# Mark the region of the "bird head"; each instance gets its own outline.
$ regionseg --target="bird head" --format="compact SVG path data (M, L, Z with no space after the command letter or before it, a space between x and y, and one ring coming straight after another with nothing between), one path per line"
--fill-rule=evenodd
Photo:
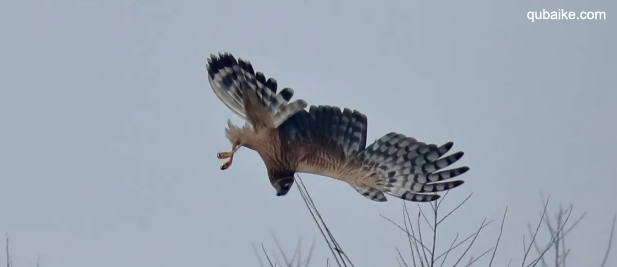
M277 173L270 177L272 185L275 188L277 197L278 196L285 196L289 191L293 185L295 172L286 172L282 173Z

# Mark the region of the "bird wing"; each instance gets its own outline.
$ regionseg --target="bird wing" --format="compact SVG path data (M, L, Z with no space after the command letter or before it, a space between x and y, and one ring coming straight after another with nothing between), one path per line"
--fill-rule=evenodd
M449 151L453 144L449 142L439 147L434 144L427 144L397 133L390 133L366 147L367 117L358 111L330 106L311 106L309 111L298 112L279 127L280 142L286 142L290 150L303 155L295 171L320 175L348 182L357 192L374 201L386 201L384 193L406 200L421 202L432 201L441 197L434 192L448 190L461 185L462 181L437 182L452 178L465 172L470 168L464 167L439 171L455 162L462 157L463 152L458 152L446 157L440 158Z
M240 59L236 60L232 54L225 53L217 55L211 55L207 62L208 77L210 85L214 92L221 101L236 114L251 124L255 123L249 115L245 107L247 95L255 95L257 102L252 104L262 108L270 114L270 119L275 129L292 115L306 107L307 103L301 99L289 103L294 93L293 89L289 88L285 88L277 94L277 81L273 78L266 79L263 73L259 72L255 72L250 62Z

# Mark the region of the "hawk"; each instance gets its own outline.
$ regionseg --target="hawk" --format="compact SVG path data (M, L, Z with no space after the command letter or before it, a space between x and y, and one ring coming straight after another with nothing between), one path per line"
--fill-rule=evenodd
M275 188L277 197L286 195L294 183L295 173L309 173L333 178L347 183L363 196L377 202L387 201L384 193L407 201L428 202L441 198L437 193L463 185L461 180L444 181L460 175L470 170L467 166L443 170L463 157L462 151L444 156L453 146L453 142L448 142L440 146L425 143L399 133L390 132L367 146L367 117L359 111L327 105L311 106L306 110L307 102L301 99L290 102L294 92L292 88L284 88L277 93L277 81L273 78L266 78L262 72L255 72L250 62L226 53L208 57L207 66L209 82L214 92L223 103L246 122L243 127L233 125L229 119L225 134L232 146L231 152L218 152L218 159L229 159L220 167L223 171L231 166L234 155L240 147L246 147L257 152L265 164L271 185Z

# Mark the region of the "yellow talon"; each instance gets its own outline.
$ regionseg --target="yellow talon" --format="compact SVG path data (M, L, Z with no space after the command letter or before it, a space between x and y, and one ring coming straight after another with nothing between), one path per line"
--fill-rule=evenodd
M232 160L229 160L225 162L220 168L221 170L225 170L229 168L232 163Z
M231 166L235 152L241 147L238 143L236 146L235 144L231 152L220 152L217 154L217 158L220 159L225 159L229 158L229 160L224 163L220 168L221 170L225 170L229 168Z
M231 152L220 152L217 154L217 158L220 159L225 159L229 158L233 156L233 153Z

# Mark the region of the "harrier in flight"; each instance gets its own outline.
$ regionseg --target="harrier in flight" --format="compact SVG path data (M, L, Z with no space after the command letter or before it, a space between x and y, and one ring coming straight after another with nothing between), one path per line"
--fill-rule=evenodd
M443 170L463 157L463 151L444 156L454 146L451 141L440 146L425 143L399 133L390 132L367 146L367 117L359 111L327 105L311 106L306 110L308 103L301 99L290 102L294 92L291 88L283 88L277 95L277 81L272 78L266 79L263 73L254 71L251 63L226 53L208 57L207 66L209 82L214 92L223 103L247 123L242 127L233 125L229 119L225 134L232 146L232 151L218 153L218 159L228 159L220 169L225 170L231 166L234 154L240 147L246 147L257 152L265 164L271 185L275 188L277 197L286 195L293 184L295 173L309 173L333 178L347 183L366 198L380 202L388 200L383 193L409 201L428 202L441 198L437 193L463 185L462 180L448 180L469 171L467 166Z

